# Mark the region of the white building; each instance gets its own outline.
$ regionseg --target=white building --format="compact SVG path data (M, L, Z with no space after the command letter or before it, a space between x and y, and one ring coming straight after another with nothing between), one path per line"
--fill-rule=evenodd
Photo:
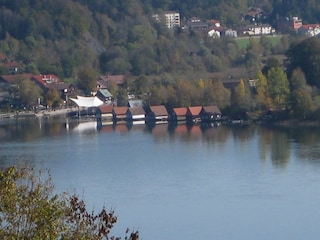
M164 15L159 15L157 14L153 15L153 17L156 21L160 22L164 22L169 29L174 29L176 27L180 27L180 14L175 12L170 12L166 13L162 14Z
M174 29L176 27L180 27L180 14L175 12L171 12L173 13L166 13L164 14L167 27L170 29Z
M213 28L209 31L208 32L208 36L214 38L220 38L221 34L221 30L220 29L222 28Z
M260 25L250 25L246 26L242 33L244 35L269 35L274 33L276 31L270 26L272 25L266 24L262 24Z

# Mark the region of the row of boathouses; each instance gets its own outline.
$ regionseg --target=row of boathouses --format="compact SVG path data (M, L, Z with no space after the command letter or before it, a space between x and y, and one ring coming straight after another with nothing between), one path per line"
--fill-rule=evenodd
M119 123L133 122L140 123L155 123L178 122L185 122L190 123L207 122L220 121L222 116L220 110L216 105L208 106L177 107L177 108L168 109L163 105L143 107L138 106L134 107L130 107L124 106L121 107L109 105L101 105L96 110L96 118L98 122L102 123L106 122Z

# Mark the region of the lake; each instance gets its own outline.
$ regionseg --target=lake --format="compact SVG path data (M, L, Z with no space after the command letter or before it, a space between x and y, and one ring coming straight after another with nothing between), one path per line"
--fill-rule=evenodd
M5 167L22 161L26 161L38 167L50 169L57 192L67 191L78 194L86 200L89 209L100 210L103 205L115 211L118 221L112 233L123 237L127 226L132 230L139 230L141 239L148 240L170 239L176 240L213 239L220 240L319 239L320 230L320 127L277 127L252 125L216 126L198 126L188 127L184 125L172 126L164 124L149 128L144 125L108 125L97 128L96 122L81 122L59 118L0 121L0 167Z

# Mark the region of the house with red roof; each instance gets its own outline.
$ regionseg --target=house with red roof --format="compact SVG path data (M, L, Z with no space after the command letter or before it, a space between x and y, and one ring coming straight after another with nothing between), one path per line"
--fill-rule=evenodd
M167 122L169 117L168 113L165 107L166 106L160 105L156 106L150 106L146 114L146 120L150 122Z
M98 107L96 111L96 119L99 121L112 121L113 119L113 105L102 105Z
M31 80L38 84L39 86L43 88L47 88L50 84L59 84L64 82L55 75L53 74L44 74L46 75L39 74L41 75L36 75L32 76Z
M184 107L176 107L178 108L173 108L171 113L170 114L170 119L171 121L175 121L179 122L182 121L186 121L188 108Z
M15 87L21 82L24 80L31 80L31 79L33 75L31 74L12 74L8 75L4 75L0 76L0 86L3 88L7 89L11 87Z
M126 122L127 118L127 114L128 108L127 106L122 106L120 107L116 106L114 107L113 108L113 121L116 123Z
M191 106L193 107L188 107L186 115L186 120L190 123L196 123L201 121L200 115L201 109L202 111L202 106Z
M127 120L130 121L143 121L144 123L145 119L145 111L142 106L138 106L136 107L132 107L128 108L127 115Z
M297 30L298 34L299 34L311 37L316 36L320 34L320 24L304 24Z

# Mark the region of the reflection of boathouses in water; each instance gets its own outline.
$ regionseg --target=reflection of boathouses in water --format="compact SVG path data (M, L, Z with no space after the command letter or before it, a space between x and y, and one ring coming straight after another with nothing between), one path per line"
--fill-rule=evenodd
M137 124L133 125L123 124L116 124L102 125L98 126L98 132L103 133L108 133L116 132L122 135L125 135L130 133L141 132L152 135L154 141L159 142L166 141L169 136L170 142L180 141L181 140L187 143L191 143L196 142L202 139L208 139L206 140L221 138L221 131L219 132L219 123L206 124L200 123L195 123L191 125L183 124L173 124L169 122L168 124L157 124L152 126L145 124Z
M221 118L221 112L216 106L210 107L204 107L200 106L187 108L174 108L169 112L164 106L160 105L158 106L152 106L148 108L136 107L122 107L102 106L98 108L96 117L97 119L97 129L101 132L108 132L115 131L123 133L130 131L140 130L151 133L153 135L160 137L160 135L166 135L167 132L172 133L177 136L181 134L185 135L187 137L201 136L202 133L208 129L219 126Z
M205 132L209 131L210 129L214 129L220 125L219 123L214 123L210 124L206 123L205 124L201 123L187 124L172 124L170 121L166 124L152 124L154 125L146 124L118 124L109 122L109 124L103 123L105 124L97 124L97 130L104 133L111 132L116 132L123 133L137 131L141 131L150 133L153 135L160 137L161 135L166 136L168 132L176 136L194 137L198 138Z
M104 105L97 108L96 113L96 117L98 125L125 124L129 126L137 124L145 124L150 127L152 127L155 125L163 123L169 123L173 125L182 123L191 124L198 123L202 122L202 125L215 123L221 121L221 112L217 106L203 106L185 107L173 108L168 111L166 107L162 105L146 107L145 108L137 106L138 107L118 107L110 105L106 106Z

